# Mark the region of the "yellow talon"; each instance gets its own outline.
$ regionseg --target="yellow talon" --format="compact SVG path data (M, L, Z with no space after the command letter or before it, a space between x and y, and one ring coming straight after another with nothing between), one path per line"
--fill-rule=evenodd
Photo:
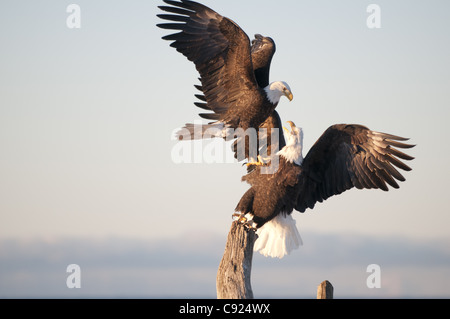
M263 160L259 154L258 156L258 161L254 162L249 162L245 165L247 165L247 167L252 166L264 166L265 164Z
M250 231L251 230L255 231L257 230L256 225L251 219L249 220L246 216L246 214L240 213L242 214L236 213L235 213L231 216L233 216L233 220L243 225L244 226L246 231Z
M234 213L233 216L232 214L234 220L240 223L245 224L247 221L247 217L246 219L245 214Z
M259 162L251 162L250 164L250 162L246 164L247 167L252 166L263 166L264 164L258 161Z

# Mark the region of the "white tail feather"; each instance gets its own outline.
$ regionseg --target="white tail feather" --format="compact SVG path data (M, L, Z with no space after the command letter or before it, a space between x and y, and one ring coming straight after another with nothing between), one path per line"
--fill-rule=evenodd
M297 249L303 244L301 237L296 226L296 222L292 216L280 214L257 230L258 238L255 243L254 250L259 252L266 257L278 258L282 258L286 255L290 254L291 250Z
M207 124L203 124L202 121L194 121L194 123L188 123L185 127L175 130L172 137L173 140L194 140L210 138L218 137L219 138L226 138L230 133L228 130L230 127L222 122L218 121L213 123Z

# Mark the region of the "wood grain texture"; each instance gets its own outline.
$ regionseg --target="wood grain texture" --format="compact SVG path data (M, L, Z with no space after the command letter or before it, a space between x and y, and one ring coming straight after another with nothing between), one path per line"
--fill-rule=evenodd
M224 254L219 267L216 280L217 299L253 299L253 294L251 286L251 274L253 251L254 243L258 237L254 231L247 231L241 223L235 221L232 224L228 236Z

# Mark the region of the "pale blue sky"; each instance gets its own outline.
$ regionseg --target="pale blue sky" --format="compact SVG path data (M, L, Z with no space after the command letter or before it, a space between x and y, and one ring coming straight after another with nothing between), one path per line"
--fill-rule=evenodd
M157 240L182 237L186 234L211 234L225 238L234 208L247 187L239 179L245 171L239 164L206 164L176 165L171 161L172 131L185 123L198 119L193 95L198 76L193 65L160 38L168 33L156 27L159 1L2 1L0 5L0 213L0 240L49 240L53 242L63 238L76 238L86 240L104 240L111 237L144 240ZM277 45L277 52L273 60L271 79L288 81L294 93L294 102L283 100L278 108L283 121L291 120L304 129L305 153L326 128L335 123L360 123L378 131L409 137L417 147L408 152L417 158L410 163L413 171L404 174L407 181L391 192L353 190L329 200L304 214L294 213L300 232L365 235L380 239L393 236L413 241L432 240L450 243L448 209L450 202L447 192L450 175L447 165L450 154L447 123L450 117L450 29L448 1L375 1L381 8L381 29L368 29L366 25L368 1L248 1L236 0L220 1L204 0L205 4L238 23L252 37L256 32L273 37ZM81 29L68 29L66 7L75 2L81 6Z

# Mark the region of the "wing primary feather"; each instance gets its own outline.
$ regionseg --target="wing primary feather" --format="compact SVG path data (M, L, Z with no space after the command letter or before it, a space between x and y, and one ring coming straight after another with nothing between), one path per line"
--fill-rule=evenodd
M211 110L211 108L205 103L195 102L194 105L195 105L201 109L206 110L212 111Z
M193 11L189 11L175 7L161 6L157 7L163 11L164 11L181 15L190 16L194 13Z
M404 160L412 160L415 158L402 152L394 148L389 148L389 153Z
M393 156L389 154L386 155L386 156L391 163L397 167L403 170L407 171L411 171L412 169L408 166Z
M195 97L202 101L206 102L206 99L204 95L196 94Z
M186 24L180 23L163 23L161 24L157 24L157 27L164 29L179 30L183 30L185 28Z
M202 118L210 120L219 120L220 118L220 114L212 113L201 113L198 115Z
M401 148L405 149L409 149L415 147L415 145L403 143L397 141L391 140L386 140L387 143L392 146Z
M361 159L359 159L355 164L354 166L356 170L357 174L357 176L356 176L358 180L363 187L364 188L368 188L368 189L372 188L372 186L369 181L370 181L369 177L366 174L366 173L361 164Z
M374 167L374 169L371 175L372 179L377 187L383 190L383 191L387 191L389 190L385 182L383 173L381 175L382 170L380 170Z
M187 22L189 21L189 17L181 15L163 14L159 14L156 16L164 20L174 21L181 22Z
M394 168L391 163L386 161L384 164L385 164L386 171L392 176L396 179L403 182L406 180L401 173L398 172L397 169Z
M186 3L188 1L176 2L178 1L168 0L162 0L167 4L169 4L178 7L186 9L190 9L192 8L192 4L198 4L194 2L190 5Z
M184 34L182 33L184 32L178 32L180 33L176 33L168 35L162 37L163 40L174 41L175 41Z
M377 132L372 132L376 135L377 135L381 136L383 139L387 139L401 141L408 141L409 139L410 138L406 138L390 134Z
M383 180L387 183L394 188L398 189L399 187L398 183L392 177L392 176L387 173L386 170L382 169L378 170L378 173Z

